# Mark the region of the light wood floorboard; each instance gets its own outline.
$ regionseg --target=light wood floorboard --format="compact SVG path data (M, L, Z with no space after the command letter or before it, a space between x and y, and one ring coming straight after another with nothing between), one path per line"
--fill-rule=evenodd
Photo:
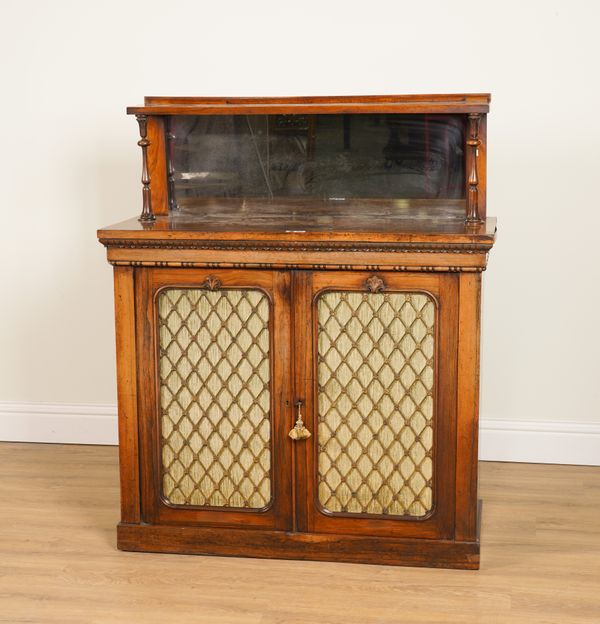
M600 468L589 467L482 463L480 495L484 502L482 536L482 569L477 572L309 562L126 553L115 550L115 526L118 520L117 448L107 447L0 443L0 622L14 624L178 623L277 624L499 623L600 624Z

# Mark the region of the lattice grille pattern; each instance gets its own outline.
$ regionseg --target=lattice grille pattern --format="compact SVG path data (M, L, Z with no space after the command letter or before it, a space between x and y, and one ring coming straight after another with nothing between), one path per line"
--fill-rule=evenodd
M158 297L160 398L163 476L162 480L163 496L173 504L257 509L266 506L271 499L269 320L269 303L265 294L256 290L173 289L162 290Z
M332 512L383 514L394 516L422 516L432 509L432 484L434 349L435 305L430 296L420 293L385 293L327 292L318 298L318 497L322 508Z

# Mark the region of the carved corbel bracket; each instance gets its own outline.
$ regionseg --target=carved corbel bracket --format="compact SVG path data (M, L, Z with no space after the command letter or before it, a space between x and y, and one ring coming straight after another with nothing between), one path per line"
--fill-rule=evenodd
M136 115L141 139L137 143L142 149L142 191L143 205L142 212L139 218L139 222L153 222L155 217L152 211L151 198L151 189L150 185L151 181L148 169L148 159L147 152L150 142L147 137L147 125L148 119L146 115Z
M478 150L481 143L479 136L479 131L481 120L481 113L470 113L468 116L468 138L466 142L470 156L469 160L470 166L468 177L467 192L467 213L466 222L472 224L477 224L483 222L479 215L478 196L478 189L479 181L477 163L478 165Z

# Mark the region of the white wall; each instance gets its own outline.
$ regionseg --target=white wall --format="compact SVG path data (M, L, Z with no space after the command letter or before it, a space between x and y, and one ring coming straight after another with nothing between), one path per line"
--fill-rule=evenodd
M600 227L598 188L600 153L598 2L579 0L412 2L239 2L75 1L31 2L3 0L0 36L2 239L2 322L0 326L0 436L33 439L40 436L39 412L59 439L68 439L61 418L77 424L88 411L105 414L109 434L88 433L88 441L106 441L112 433L115 396L111 271L95 238L95 228L135 215L140 209L140 159L136 124L124 111L126 105L141 103L143 95L260 95L473 92L492 91L493 97L489 125L489 213L499 217L499 239L490 259L484 306L482 417L490 432L532 428L534 444L539 429L579 436L600 456L599 312L600 254L593 238ZM488 457L537 459L533 450L511 455L512 442L494 438ZM555 460L565 442L562 438L556 444Z

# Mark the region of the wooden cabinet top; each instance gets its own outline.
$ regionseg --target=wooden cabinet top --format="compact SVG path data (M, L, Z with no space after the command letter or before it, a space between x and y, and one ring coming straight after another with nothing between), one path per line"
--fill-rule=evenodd
M462 215L464 208L460 202L438 202L432 206L431 202L418 201L354 200L339 201L285 200L270 201L221 198L197 202L168 216L160 216L151 224L146 224L134 218L100 230L100 239L126 239L165 240L185 242L218 240L223 241L333 241L342 242L361 241L367 243L429 243L446 241L450 243L491 247L495 238L496 219L492 218L475 225L466 224Z
M151 96L145 97L143 106L132 106L127 108L128 114L163 115L211 115L254 114L323 114L346 113L350 114L389 113L417 114L424 113L485 113L489 111L490 94L454 94L342 96L290 97L173 97Z

